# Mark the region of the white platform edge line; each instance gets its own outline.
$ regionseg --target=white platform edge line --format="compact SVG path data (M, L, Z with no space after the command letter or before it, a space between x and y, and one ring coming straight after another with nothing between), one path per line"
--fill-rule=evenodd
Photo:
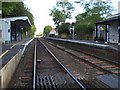
M22 51L22 56L26 48L29 44L34 38L33 38L27 42L24 47Z

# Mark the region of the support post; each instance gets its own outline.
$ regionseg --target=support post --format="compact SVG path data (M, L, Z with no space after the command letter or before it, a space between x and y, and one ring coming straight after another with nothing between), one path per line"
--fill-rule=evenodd
M74 41L74 37L75 37L74 34L75 34L74 31L74 27L75 23L73 22L72 21L72 26L73 34L72 32L73 36L73 37L72 37Z
M15 38L14 36L15 40L16 42L17 40L17 34L16 36L17 32L17 26L15 22Z
M9 42L12 42L12 38L13 34L12 35L13 30L12 32L13 28L12 30L13 24L13 22L11 22L11 28L10 35L10 39L11 41Z
M96 30L95 34L96 32L95 38L96 44L98 41L98 25L96 23Z
M108 36L107 24L107 21L105 24L105 44L109 43L108 42L107 40Z
M107 29L107 39L108 43L110 39L110 34L109 36L110 32L110 24L108 24Z
M118 45L120 45L120 21L119 19L118 31Z
M74 39L74 25L73 27L73 41Z
M22 39L22 32L23 28L21 28L21 41Z

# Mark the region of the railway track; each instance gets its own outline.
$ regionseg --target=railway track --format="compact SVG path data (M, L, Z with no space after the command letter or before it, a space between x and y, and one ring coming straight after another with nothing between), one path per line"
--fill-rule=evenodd
M23 65L23 72L24 73L20 74L18 82L14 82L14 86L13 83L11 88L18 88L38 90L56 90L63 89L68 90L72 88L72 89L81 90L86 90L86 88L70 73L59 61L51 52L41 41L36 38L29 47L24 57L23 57L25 61Z
M37 56L36 54L37 58L36 56L37 59L36 66L37 64L36 69L37 72L36 73L37 81L36 79L37 85L36 83L37 88L39 88L43 90L49 89L53 90L54 89L56 90L62 88L66 89L75 88L81 90L85 90L84 86L75 78L74 77L59 61L51 52L42 42L43 41L37 40Z
M51 45L56 47L57 48L62 50L79 59L78 62L79 64L79 60L80 61L84 62L90 66L89 68L91 69L92 68L97 68L98 71L96 73L97 75L110 74L114 74L118 76L120 76L120 65L112 62L103 60L104 59L97 58L87 54L83 53L79 51L79 52L70 48L68 49L63 46L57 45L53 43L47 41L47 43L51 44ZM78 53L80 54L75 54ZM74 51L76 52L73 52Z
M55 55L57 55L58 58L61 58L60 60L65 67L79 80L79 82L83 84L85 88L90 90L96 89L101 90L101 88L104 89L109 89L111 90L113 88L118 88L119 72L119 64L108 62L110 61L105 61L100 59L100 58L93 57L88 55L89 54L81 53L79 52L65 47L58 44L55 44L51 42L45 41L47 40L42 39L43 41L50 49ZM112 83L116 86L115 87L111 85L106 83L107 82ZM65 58L65 56L70 57L70 58ZM115 80L115 81L113 80L114 78ZM62 58L60 57L64 57ZM69 59L71 58L71 60ZM94 60L95 58L95 62ZM101 60L101 64L100 62ZM100 79L101 77L101 81Z
M48 49L45 41L41 39L38 39L36 38L28 49L25 56L24 55L25 64L25 68L22 75L19 78L20 81L19 85L12 87L19 88L23 88L43 90L55 90L64 89L68 90L72 88L74 89L75 88L79 90L87 90L87 89L91 90L96 89L101 90L101 88L107 88L109 89L110 87L106 85L95 79L90 81L89 81L84 78L76 78L73 76L74 74L70 72L68 68L65 67L70 67L71 69L70 61L68 60L67 59L62 61L57 58L50 50L51 49ZM69 49L67 52L66 49L62 47L57 45L57 48L61 49L63 52L63 48L66 53L67 53L68 51L71 56L72 55L72 51L71 54L70 53ZM49 43L49 45L54 46L54 44L53 43ZM79 65L79 61L78 60L76 61ZM91 68L94 68L90 66L88 66ZM72 69L74 73L74 71L76 70ZM65 64L62 63L64 62ZM77 65L76 63L74 64Z

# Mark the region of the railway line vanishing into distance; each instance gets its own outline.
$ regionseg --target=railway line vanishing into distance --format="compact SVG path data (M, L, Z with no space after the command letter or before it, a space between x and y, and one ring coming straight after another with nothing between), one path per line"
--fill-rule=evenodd
M102 87L103 89L107 88L111 90L110 87L105 84L101 82L95 78L94 77L98 75L110 74L114 74L118 76L120 76L119 68L119 64L115 64L105 61L99 59L92 56L86 55L85 53L81 53L71 49L66 48L62 46L49 42L42 38L36 38L31 42L33 42L32 44L26 53L26 54L24 57L26 61L25 65L26 65L23 73L20 77L20 81L21 81L20 85L16 86L12 86L18 88L29 88L44 90L58 90L62 88L68 90L72 88L75 88L79 90L87 90L87 89L91 90L96 89L101 90ZM95 73L91 76L86 77L91 71ZM83 67L81 66L85 66L86 69L87 67L87 72ZM84 75L84 69L86 71ZM83 72L83 75L80 74L82 74Z
M42 42L41 40L35 39L34 42L35 42L34 47L35 48L34 53L33 53L28 50L30 52L26 54L29 55L26 58L27 61L26 66L26 70L25 68L23 76L21 76L22 85L18 87L25 88L30 88L44 90L57 90L61 88L68 89L75 88L79 90L86 90L84 86L67 70L59 61L51 52ZM18 88L17 86L16 88ZM32 57L33 56L35 57Z
M81 86L83 85L79 82L77 80L59 61L52 53L42 42L43 41L37 40L37 63L38 61L37 66L37 87L40 88L44 89L48 88L52 89L67 88L80 88L84 90L85 90L84 86Z

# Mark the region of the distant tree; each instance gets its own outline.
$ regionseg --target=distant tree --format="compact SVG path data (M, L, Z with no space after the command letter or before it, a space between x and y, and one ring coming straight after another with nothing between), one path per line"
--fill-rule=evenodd
M64 13L58 9L55 8L51 10L51 14L50 14L53 18L53 20L55 24L55 26L56 24L58 28L60 24L64 19L65 21Z
M51 14L50 12L50 16L54 17L53 18L54 23L58 26L55 26L58 28L61 23L65 23L65 21L67 18L71 18L71 14L74 10L73 4L69 2L58 2L55 7L50 10Z
M65 21L67 18L71 18L71 14L74 10L73 4L69 2L64 0L65 1L57 2L57 9L58 7L60 11L60 7L62 10L61 11L63 12L65 16Z
M45 26L43 34L45 35L43 36L48 36L49 32L53 29L52 28L50 25L46 25L48 26Z
M69 34L69 30L70 26L68 24L64 23L63 23L59 26L58 31L58 33L64 33Z

